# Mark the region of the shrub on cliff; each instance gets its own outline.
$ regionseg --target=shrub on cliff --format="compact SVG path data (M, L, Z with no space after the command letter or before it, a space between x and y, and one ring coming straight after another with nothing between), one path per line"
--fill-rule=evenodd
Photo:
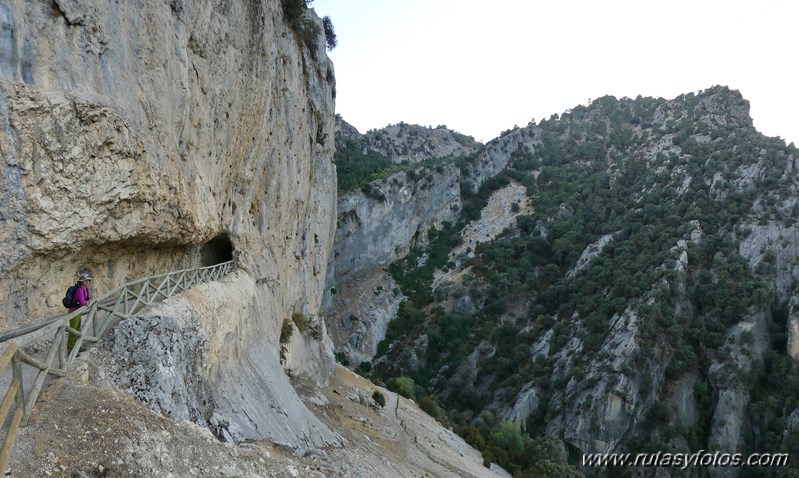
M307 7L313 0L281 0L282 9L285 16L292 28L296 28L300 26L302 18L305 14Z
M445 414L441 410L435 402L433 395L427 395L421 399L418 404L421 409L429 415L435 419L445 427L449 426L448 420Z
M332 21L329 16L325 16L322 20L323 24L323 28L326 40L327 48L329 50L333 50L337 45L337 37L333 26Z
M415 385L413 379L407 376L391 378L387 383L387 388L392 391L408 399L414 399L415 391Z
M316 61L317 40L322 31L318 24L306 15L307 7L313 0L281 0L282 9L287 21L302 44L309 48L310 54Z
M380 407L385 407L386 401L385 396L379 390L375 390L372 395L372 397L375 401Z
M296 312L292 314L292 321L297 327L300 332L304 334L308 328L307 322L305 316L300 312ZM290 339L290 334L289 337Z
M280 360L281 364L285 362L285 359L288 348L287 346L290 341L293 334L293 323L290 319L285 319L282 324L279 342L280 342Z
M283 344L287 344L290 342L293 332L292 321L286 319L283 323L281 328L280 343Z

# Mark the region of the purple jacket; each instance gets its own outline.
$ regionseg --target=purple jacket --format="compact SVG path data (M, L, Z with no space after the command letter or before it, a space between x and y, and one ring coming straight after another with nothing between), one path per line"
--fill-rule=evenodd
M74 291L74 300L80 304L78 307L69 308L70 312L74 311L81 307L88 306L91 295L90 291L88 287L85 288L80 286Z

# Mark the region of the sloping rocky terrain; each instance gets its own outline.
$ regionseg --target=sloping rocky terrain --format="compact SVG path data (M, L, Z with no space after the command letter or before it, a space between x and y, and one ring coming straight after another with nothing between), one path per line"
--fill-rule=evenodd
M314 390L304 399L324 424L343 438L343 445L330 448L316 448L299 453L270 441L248 441L237 445L223 440L223 435L231 429L228 421L218 420L212 428L199 426L191 421L165 416L148 408L140 401L106 383L114 373L107 367L114 359L111 347L93 349L81 355L72 377L54 382L44 394L29 425L23 428L14 449L12 477L140 477L144 476L253 478L260 477L386 477L485 477L508 478L508 474L495 466L490 469L483 466L482 456L453 432L442 427L413 403L339 367L331 377L329 385L320 391ZM374 390L381 390L387 398L386 407L379 407L370 396Z

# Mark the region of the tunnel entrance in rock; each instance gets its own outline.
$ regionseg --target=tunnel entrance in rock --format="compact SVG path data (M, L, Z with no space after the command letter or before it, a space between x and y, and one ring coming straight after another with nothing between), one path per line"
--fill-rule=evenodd
M202 266L206 267L230 261L233 259L234 246L228 234L224 233L215 237L202 246L200 253Z

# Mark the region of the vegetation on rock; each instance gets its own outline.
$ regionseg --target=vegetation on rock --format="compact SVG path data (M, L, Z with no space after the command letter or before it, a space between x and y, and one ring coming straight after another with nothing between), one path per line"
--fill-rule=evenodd
M374 390L373 394L372 392L372 397L376 403L378 405L381 407L385 407L386 403L386 400L384 395L378 390Z
M329 16L325 16L322 20L322 28L312 18L307 15L307 8L314 0L281 0L282 9L288 23L301 43L307 47L313 59L317 61L318 38L324 32L327 50L333 50L337 45L337 38L332 21Z
M430 232L428 245L389 267L407 297L379 347L373 375L389 383L401 376L412 378L418 396L442 404L449 422L490 461L497 461L518 476L571 476L576 472L562 463L550 437L560 437L571 452L579 450L566 421L578 417L596 430L610 426L600 413L610 393L625 394L631 413L614 442L615 451L670 450L688 452L713 448L717 435L720 392L744 389L739 452L791 452L791 467L769 470L770 476L789 476L797 471L799 433L789 425L799 406L799 370L786 351L788 305L794 280L790 273L799 261L782 252L793 243L787 237L779 244L762 240L762 250L750 251L753 229L773 226L793 231L799 220L799 186L791 174L799 150L756 132L748 115L748 104L735 92L719 87L671 100L605 97L527 128L508 132L501 140L513 150L509 167L474 191L473 158L458 159L464 177L462 221ZM467 221L477 218L491 193L511 181L525 185L535 210L494 241L474 247L474 257L457 265L449 255ZM536 404L518 426L494 417L506 416L523 390L535 390ZM434 273L454 268L468 269L458 290L432 290ZM541 139L534 148L509 143L517 135L534 134ZM451 293L468 299L475 311L453 307ZM674 393L688 383L687 405L680 407ZM576 267L590 246L600 244L588 261ZM739 476L761 476L762 469L744 468ZM549 464L528 459L543 449ZM697 420L687 420L685 406L696 411Z

